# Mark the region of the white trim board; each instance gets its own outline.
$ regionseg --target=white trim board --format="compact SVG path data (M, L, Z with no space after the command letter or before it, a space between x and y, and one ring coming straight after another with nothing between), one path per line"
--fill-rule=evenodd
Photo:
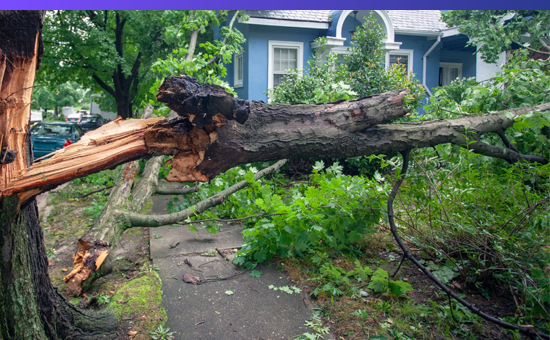
M241 88L243 87L244 75L244 64L243 53L238 53L240 54L234 54L234 82L233 87L236 88ZM238 61L239 57L241 60L241 78L239 81L238 76Z
M277 19L259 18L251 18L247 21L241 21L239 18L239 23L243 24L260 25L274 26L285 27L307 28L318 29L329 29L329 23L317 22L300 21L284 20Z

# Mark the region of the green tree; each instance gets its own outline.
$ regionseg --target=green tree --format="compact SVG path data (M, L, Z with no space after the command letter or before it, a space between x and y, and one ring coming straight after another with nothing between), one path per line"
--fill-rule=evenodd
M47 110L54 109L55 115L58 116L58 107L73 106L81 101L83 97L81 91L80 93L78 84L66 82L58 87L56 92L48 87L39 87L34 91L33 96L34 101L31 105L31 109L42 109Z
M454 10L442 14L442 19L450 26L460 26L459 31L465 34L470 38L468 45L479 47L478 52L482 53L482 57L486 62L493 63L497 61L499 53L512 49L515 44L523 47L532 52L546 55L550 55L550 11L544 10Z
M163 11L58 11L48 13L44 25L44 41L45 51L42 61L43 65L38 77L57 85L74 80L86 88L91 87L94 92L104 92L103 106L115 107L118 114L124 118L132 117L132 109L152 84L152 79L148 77L151 65L157 58L167 55L171 48L164 38L164 25L162 21Z

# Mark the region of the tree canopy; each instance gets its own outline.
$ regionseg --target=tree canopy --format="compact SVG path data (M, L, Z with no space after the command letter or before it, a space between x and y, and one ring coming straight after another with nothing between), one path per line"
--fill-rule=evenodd
M70 82L66 82L57 87L57 91L45 86L37 87L33 92L33 101L30 107L35 110L40 109L46 110L57 109L59 107L75 105L83 99L83 94L79 89L78 83Z
M104 108L117 111L122 118L132 117L133 108L139 106L148 97L152 97L149 90L158 78L177 72L193 74L208 65L212 69L218 65L217 61L222 58L227 62L234 50L244 40L238 31L222 27L222 36L228 37L221 41L213 42L213 34L212 27L218 25L225 20L229 11L106 11L57 11L47 13L44 25L44 42L45 50L38 76L41 81L50 83L58 86L68 81L75 81L85 88L91 88L94 93L104 93L100 103ZM203 81L207 81L207 77L220 72L209 72L207 68ZM192 53L188 56L188 51L197 49L197 53ZM154 63L154 67L155 75L150 70ZM178 63L182 57L185 63ZM229 49L225 46L236 46Z
M498 54L521 46L532 52L550 55L550 12L546 10L454 10L442 13L442 19L451 27L460 26L459 30L470 38L468 45L478 47L478 51L482 53L482 58L489 63L497 62Z

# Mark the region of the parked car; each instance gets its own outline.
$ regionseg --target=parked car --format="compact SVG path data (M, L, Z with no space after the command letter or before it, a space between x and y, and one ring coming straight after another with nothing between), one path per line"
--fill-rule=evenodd
M34 158L37 159L42 157L78 141L83 134L82 129L77 125L73 123L55 122L38 122L31 130L31 139L32 141Z
M81 121L78 123L84 132L87 132L98 128L102 126L105 122L101 116L97 114L92 114L94 115L88 115L82 116Z
M76 123L80 122L83 114L79 112L77 113L73 113L68 115L65 120L67 122L72 122Z

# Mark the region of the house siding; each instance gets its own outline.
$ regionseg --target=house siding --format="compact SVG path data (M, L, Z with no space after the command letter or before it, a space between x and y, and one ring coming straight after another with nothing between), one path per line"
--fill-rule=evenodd
M269 40L302 42L304 47L303 56L303 61L304 69L307 69L307 62L312 54L310 42L321 36L324 32L323 30L285 27L278 27L255 25L250 27L247 35L248 47L248 55L254 58L253 62L247 62L248 75L246 77L248 81L248 95L247 99L267 101L267 96L264 94L268 87L268 44Z
M440 62L461 63L463 64L462 75L463 78L476 77L476 56L470 52L462 51L455 51L441 50L441 58Z
M395 40L397 42L403 42L399 49L410 49L414 50L413 61L413 71L420 84L423 80L423 56L433 45L437 41L434 39L428 41L426 37L420 36L396 35ZM430 90L433 88L438 86L439 76L440 48L440 43L429 55L427 59L427 72L426 74L427 78L426 85Z

